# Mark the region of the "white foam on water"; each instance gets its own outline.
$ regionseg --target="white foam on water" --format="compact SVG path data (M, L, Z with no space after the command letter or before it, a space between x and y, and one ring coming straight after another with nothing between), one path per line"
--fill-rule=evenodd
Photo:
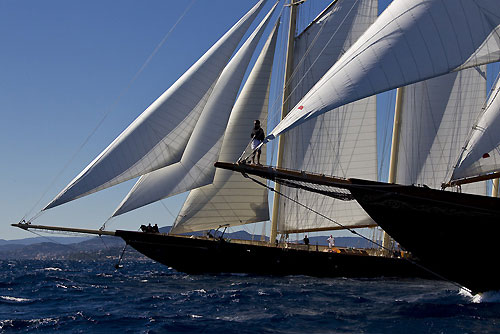
M0 296L0 298L7 301L16 302L26 302L31 301L30 299L14 297L10 296Z
M463 288L461 288L459 292L460 295L467 298L473 303L500 303L500 291L489 291L473 295L467 290Z
M62 270L61 268L53 267L46 267L48 268L44 268L44 270L49 271L62 271Z

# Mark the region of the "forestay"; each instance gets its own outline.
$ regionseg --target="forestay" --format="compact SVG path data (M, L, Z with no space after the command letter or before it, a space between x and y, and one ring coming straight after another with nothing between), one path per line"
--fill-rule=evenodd
M376 97L371 97L344 106L293 129L281 137L284 142L283 167L339 176L359 177L376 181L377 175L376 123ZM291 105L295 105L374 21L377 15L377 0L339 1L331 8L320 16L300 35L296 38L294 52L294 73L290 84L292 88L290 99ZM287 196L296 199L301 203L334 219L346 227L367 226L375 226L374 222L355 201L344 201L296 188L284 187L280 190ZM278 228L281 233L317 230L336 229L337 225L298 205L291 201L281 199L279 203Z
M281 133L337 107L368 96L461 69L499 60L500 40L497 33L500 25L500 7L497 0L457 0L453 1L433 0L420 1L408 0L396 0L384 11L376 21L310 91L304 97L272 132L267 139L271 140Z
M237 46L264 4L266 0L261 0L218 41L168 89L154 102L66 187L44 209L48 209L128 180L166 166L179 161L202 110L206 103L212 87L226 65Z
M173 195L194 189L212 183L215 173L214 163L219 155L227 123L248 64L268 22L277 5L277 2L225 68L217 82L197 123L180 161L171 165L142 176L116 210L112 216L116 216Z
M484 110L477 122L472 129L472 133L464 148L459 160L458 164L453 173L452 180L483 175L500 171L500 154L499 150L500 142L500 82L498 79L487 102Z
M269 213L267 189L238 173L222 169L216 169L213 183L193 190L189 194L170 233L182 233L194 231L214 229L220 226L233 226L269 220ZM278 23L271 33L258 58L233 108L224 137L219 160L231 162L237 160L249 142L253 120L260 119L262 128L266 129L269 93L274 53L276 44L278 28ZM266 150L264 146L262 150L261 161L266 161Z
M453 167L472 126L477 118L486 99L486 66L453 73L417 83L404 88L401 116L402 121L400 130L396 183L403 184L424 184L435 189L440 188L442 183L447 181L451 174ZM462 187L464 192L486 195L486 185L484 182Z

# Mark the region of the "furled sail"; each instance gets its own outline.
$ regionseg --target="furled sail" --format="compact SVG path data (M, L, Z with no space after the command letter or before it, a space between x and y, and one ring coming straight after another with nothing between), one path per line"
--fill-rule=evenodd
M296 128L283 135L284 147L282 167L298 169L331 175L358 177L377 180L376 119L376 97L370 97L336 109ZM296 38L294 52L294 74L290 83L292 90L290 97L290 104L294 106L375 20L377 16L377 0L350 1L340 1L323 13L301 34ZM353 227L377 225L355 201L344 201L295 188L284 187L280 190L290 197L299 199L302 204L333 218L344 226ZM279 200L278 228L281 233L335 229L339 226L290 201Z
M261 0L243 17L167 90L154 102L126 129L65 188L44 209L48 209L128 180L166 166L179 161L182 155L202 110L206 103L212 87L229 60L240 41L264 4L266 0Z
M213 183L193 190L189 194L170 233L184 233L193 231L213 229L223 225L232 226L269 220L268 198L266 189L238 173L222 169L216 169ZM235 104L228 122L219 158L220 161L236 161L249 142L253 120L260 119L262 128L266 129L269 93L274 53L276 44L278 28L278 23L271 33L259 56ZM266 149L262 148L261 161L266 161Z
M472 126L479 114L486 98L486 66L468 69L413 84L405 87L403 97L401 129L399 139L399 153L397 163L397 173L396 182L402 184L425 184L432 188L440 188L441 184L449 179L453 167ZM477 183L462 187L464 192L486 195L486 183Z
M268 136L268 141L296 126L335 108L368 96L451 72L455 70L500 60L500 40L498 33L500 22L500 7L497 0L457 0L453 1L433 0L420 1L408 0L394 0L376 21L308 93L304 97Z
M277 2L225 68L217 82L197 123L180 161L171 165L142 176L116 210L112 216L116 216L173 195L194 189L212 183L215 173L214 163L219 155L227 123L248 64L268 22L277 5Z
M500 80L497 80L484 109L480 117L472 128L472 133L463 150L457 166L454 171L452 176L452 180L462 179L468 177L480 176L500 171L500 153L499 149L500 143Z

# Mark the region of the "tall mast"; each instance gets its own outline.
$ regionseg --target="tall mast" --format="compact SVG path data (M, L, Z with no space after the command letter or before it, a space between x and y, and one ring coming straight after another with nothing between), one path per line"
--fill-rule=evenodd
M397 169L399 151L400 135L401 126L402 118L402 108L404 92L405 87L401 87L397 89L396 99L394 120L392 141L391 150L390 162L389 167L389 172L388 183L396 183ZM390 249L392 241L389 235L384 231L383 234L383 245L384 249Z
M500 179L497 178L493 179L493 180L491 196L494 197L499 197L499 180Z
M290 0L290 16L288 34L287 51L285 67L285 72L283 92L283 100L281 114L281 120L283 120L289 111L289 96L291 88L288 84L293 70L293 57L294 41L296 28L297 8L304 0ZM271 228L270 241L272 244L276 240L277 232L278 213L279 201L280 183L275 183L275 190L273 202L273 210L271 222ZM284 143L285 139L284 136L279 136L277 159L276 167L281 167L283 158Z

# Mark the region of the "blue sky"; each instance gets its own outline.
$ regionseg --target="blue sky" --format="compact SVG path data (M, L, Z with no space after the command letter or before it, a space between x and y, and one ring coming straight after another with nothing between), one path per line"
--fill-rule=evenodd
M141 74L130 83L146 60L191 2L158 0L138 1L68 1L64 0L26 1L0 0L0 148L2 159L0 166L0 239L11 239L31 237L28 233L9 226L18 221L27 213L29 218L48 202L192 64L228 29L255 4L256 0L197 0ZM133 180L117 186L48 211L33 223L39 224L99 228L132 186ZM186 195L180 195L124 215L110 224L111 229L119 228L136 230L139 225L150 222L163 226L171 224ZM107 113L106 119L86 144L79 149ZM330 1L314 1L314 8L321 8ZM390 0L380 0L379 9L385 8ZM379 103L390 105L391 101L389 95ZM269 1L264 11L271 7L273 1Z

